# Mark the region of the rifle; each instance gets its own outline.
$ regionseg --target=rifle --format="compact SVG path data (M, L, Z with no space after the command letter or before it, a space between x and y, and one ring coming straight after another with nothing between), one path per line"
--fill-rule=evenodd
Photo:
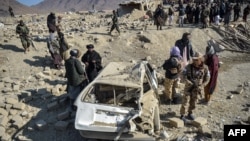
M38 50L35 45L32 39L29 35L20 34L20 36L26 37L29 41L30 42L32 47L37 51L38 51Z
M35 45L31 37L28 36L28 38L30 42L32 47L37 51L38 51L38 50Z
M84 70L84 74L86 78L88 84L89 84L89 80L88 76L86 72L86 65L83 65L84 69L82 70Z
M198 93L199 89L199 86L198 85L193 83L193 84L189 90L187 91L192 94L192 93L195 89ZM200 97L202 98L202 94L199 92ZM190 81L193 82L195 80Z

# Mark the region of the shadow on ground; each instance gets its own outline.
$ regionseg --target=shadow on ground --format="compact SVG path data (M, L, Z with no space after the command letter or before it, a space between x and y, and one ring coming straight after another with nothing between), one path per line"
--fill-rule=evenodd
M37 67L45 67L47 66L52 68L54 67L53 64L53 60L49 57L45 56L47 57L36 56L31 57L35 60L25 59L24 58L24 62L30 65L30 66Z
M10 50L16 52L24 52L24 49L22 48L17 47L16 45L6 44L2 46L0 46L0 48L1 48L5 50Z

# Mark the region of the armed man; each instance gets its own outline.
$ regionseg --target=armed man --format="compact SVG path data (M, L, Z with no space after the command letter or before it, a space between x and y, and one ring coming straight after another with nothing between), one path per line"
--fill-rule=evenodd
M196 52L193 57L192 59L192 63L187 65L184 71L183 72L184 78L185 76L185 81L184 94L182 100L182 105L180 111L181 117L180 117L185 123L186 119L184 116L186 113L187 105L189 101L188 113L187 118L191 120L194 120L195 118L193 114L193 110L195 109L197 100L199 95L201 96L202 95L201 92L203 92L203 88L207 85L210 79L210 73L208 68L203 61L203 56L201 53L197 52Z
M29 31L28 27L24 24L23 20L20 20L19 23L16 28L16 33L20 35L19 36L21 40L22 45L24 49L24 53L25 53L30 50L29 49L29 48L31 44L31 41L29 35Z
M116 29L120 36L120 32L118 22L117 12L114 10L113 9L113 14L112 21L113 25L112 23L111 29L109 33L111 35L112 35L112 31L115 29Z

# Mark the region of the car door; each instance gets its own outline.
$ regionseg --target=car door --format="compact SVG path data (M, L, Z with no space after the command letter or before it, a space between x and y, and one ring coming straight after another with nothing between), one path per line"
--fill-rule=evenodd
M156 72L149 63L145 63L145 66L146 74L149 80L151 86L154 91L156 98L158 98L159 101L159 97L157 89L158 89L158 82L156 74Z

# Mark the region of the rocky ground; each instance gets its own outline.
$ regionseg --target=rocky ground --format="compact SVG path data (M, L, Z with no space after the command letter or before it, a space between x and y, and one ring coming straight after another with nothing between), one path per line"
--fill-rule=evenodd
M46 24L46 15L25 15L15 19L1 19L7 23L4 27L0 27L3 32L0 33L0 106L0 134L1 140L23 140L46 141L53 140L57 141L80 140L84 140L74 128L74 113L68 113L66 110L67 106L66 91L66 80L64 77L65 69L57 70L53 67L51 58L45 41L48 36ZM91 15L84 13L61 13L63 20L62 24L66 37L72 48L80 49L83 54L86 50L85 45L91 43L95 45L95 50L99 52L103 58L104 67L108 62L115 61L138 61L142 59L146 59L156 68L159 73L159 77L165 76L161 66L165 59L169 58L169 50L178 38L179 40L184 32L192 32L192 42L194 50L204 53L207 42L211 36L216 39L223 38L213 30L209 28L205 30L195 26L190 25L180 28L175 25L170 27L164 25L163 30L157 31L151 20L140 21L143 13L135 10L131 15L125 15L119 19L122 33L119 37L114 30L113 36L108 35L109 27L108 23L111 21L110 14L98 13ZM250 100L249 90L250 88L250 75L247 74L250 69L249 61L250 61L249 55L224 51L218 54L222 63L219 74L219 81L217 90L213 97L212 102L209 106L198 104L195 113L198 120L184 126L182 121L178 120L179 114L180 104L172 105L163 103L160 105L162 125L169 135L168 140L202 140L206 141L223 139L223 125L230 124L249 124ZM37 50L32 47L30 52L24 54L20 40L15 33L16 21L22 18L26 22L31 31ZM159 92L163 91L163 86L160 84Z

